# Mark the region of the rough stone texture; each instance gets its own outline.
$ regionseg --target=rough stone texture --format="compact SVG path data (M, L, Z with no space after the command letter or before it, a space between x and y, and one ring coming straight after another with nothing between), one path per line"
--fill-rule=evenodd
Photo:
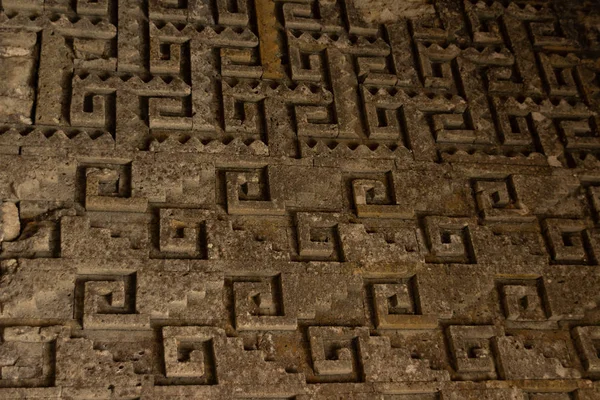
M354 2L363 20L369 23L389 23L397 21L402 18L421 18L426 15L435 13L434 3L427 0L362 0Z
M10 241L14 240L18 238L20 234L20 225L19 212L17 207L15 203L9 202L4 202L0 207L0 242L5 241Z
M0 0L0 399L83 399L490 400L598 400L600 393L600 4L596 1L521 0Z

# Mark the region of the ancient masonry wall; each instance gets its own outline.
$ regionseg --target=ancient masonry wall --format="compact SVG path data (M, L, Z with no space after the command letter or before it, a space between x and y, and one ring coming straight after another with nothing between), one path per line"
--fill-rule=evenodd
M370 1L364 0L0 0L0 399L136 399L589 400L600 400L600 7L599 1L503 0Z

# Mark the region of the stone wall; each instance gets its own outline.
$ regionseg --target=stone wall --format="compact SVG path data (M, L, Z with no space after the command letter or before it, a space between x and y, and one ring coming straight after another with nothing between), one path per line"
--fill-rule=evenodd
M0 27L0 399L121 399L592 400L600 397L600 7L594 1L206 0L1 0Z

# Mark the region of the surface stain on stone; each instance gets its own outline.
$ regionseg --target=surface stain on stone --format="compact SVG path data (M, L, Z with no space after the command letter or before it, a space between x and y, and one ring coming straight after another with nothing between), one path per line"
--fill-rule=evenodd
M257 24L260 41L260 48L261 62L264 69L263 74L263 78L277 80L283 78L281 59L282 52L280 48L280 41L278 31L278 23L276 17L276 7L273 1L267 0L256 0L255 2L257 17Z

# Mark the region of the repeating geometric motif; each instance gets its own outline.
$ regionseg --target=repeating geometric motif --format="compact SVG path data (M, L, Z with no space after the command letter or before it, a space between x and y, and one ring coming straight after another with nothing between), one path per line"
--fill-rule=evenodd
M369 21L359 0L0 0L0 361L0 399L167 399L590 400L600 398L600 8L596 1L513 0L425 0L423 13L396 15L393 21Z

